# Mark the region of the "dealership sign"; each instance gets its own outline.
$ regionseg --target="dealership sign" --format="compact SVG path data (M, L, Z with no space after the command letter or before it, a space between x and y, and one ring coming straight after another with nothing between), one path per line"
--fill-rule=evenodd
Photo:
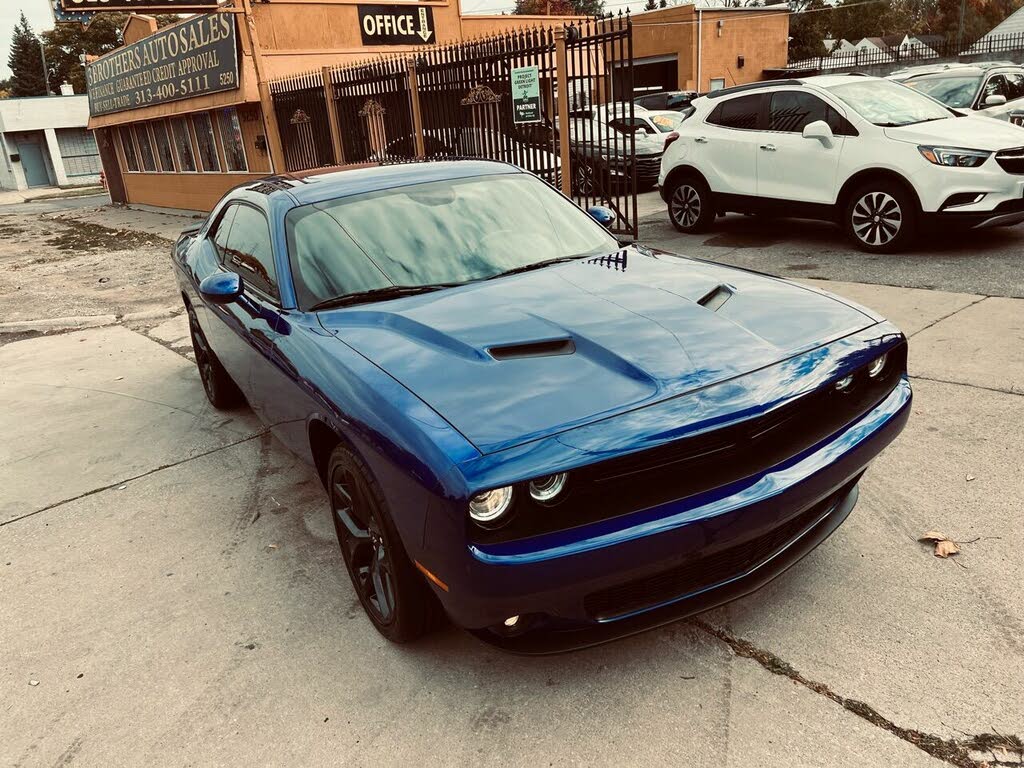
M432 6L358 5L358 11L362 43L369 46L376 45L406 45L410 46L436 43Z
M59 4L61 10L67 13L78 13L92 11L129 11L159 13L170 13L192 11L206 11L215 10L218 6L217 0L56 0Z
M88 64L86 70L90 115L96 116L239 88L235 18L232 14L214 14L194 17L174 26L164 28L155 34L131 45L125 46Z

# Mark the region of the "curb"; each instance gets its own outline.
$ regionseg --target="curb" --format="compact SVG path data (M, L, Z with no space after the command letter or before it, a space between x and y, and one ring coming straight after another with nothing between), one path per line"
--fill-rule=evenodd
M141 311L118 316L110 314L83 316L75 316L6 322L0 323L0 335L30 332L45 333L59 331L71 331L99 327L124 322L130 322L169 318L177 315L180 308L176 307Z

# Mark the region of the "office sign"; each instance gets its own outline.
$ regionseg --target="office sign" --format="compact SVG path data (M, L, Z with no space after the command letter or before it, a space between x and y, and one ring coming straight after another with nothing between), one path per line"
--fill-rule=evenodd
M538 66L515 67L511 71L511 87L513 110L513 124L526 124L542 122L539 75Z
M235 18L233 14L214 14L194 17L176 25L164 28L157 33L138 42L118 49L88 64L86 70L90 115L96 116L238 88L239 84Z
M358 5L359 20L362 43L369 46L401 45L410 46L436 43L432 6L400 5Z
M218 6L217 0L56 0L62 12L71 13L113 11L121 12L130 11L142 13L165 13L207 11L215 10Z

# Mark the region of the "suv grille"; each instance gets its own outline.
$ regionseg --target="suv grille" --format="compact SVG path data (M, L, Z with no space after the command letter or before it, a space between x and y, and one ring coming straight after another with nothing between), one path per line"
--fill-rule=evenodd
M636 173L639 178L655 178L659 175L661 162L661 155L636 156L636 158Z
M1009 173L1016 174L1024 174L1024 147L1000 151L996 153L996 161L1003 169Z

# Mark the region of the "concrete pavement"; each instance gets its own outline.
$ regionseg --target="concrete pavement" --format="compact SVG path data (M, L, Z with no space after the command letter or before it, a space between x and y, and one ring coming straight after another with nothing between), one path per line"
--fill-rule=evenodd
M1024 300L828 282L816 284L871 306L909 329L915 389L914 414L906 431L865 476L859 507L843 527L807 559L757 594L700 618L586 652L553 658L525 659L501 654L450 628L411 648L388 645L367 623L342 568L322 491L312 474L265 434L247 409L221 415L207 406L193 365L185 358L180 317L142 334L118 326L16 342L0 347L0 665L0 765L266 764L271 765L566 765L681 764L689 766L935 766L993 760L977 735L1024 736L1024 591L1019 574L1024 489L1019 432L1024 416L1019 357ZM965 543L958 564L937 559L914 538L934 527Z

